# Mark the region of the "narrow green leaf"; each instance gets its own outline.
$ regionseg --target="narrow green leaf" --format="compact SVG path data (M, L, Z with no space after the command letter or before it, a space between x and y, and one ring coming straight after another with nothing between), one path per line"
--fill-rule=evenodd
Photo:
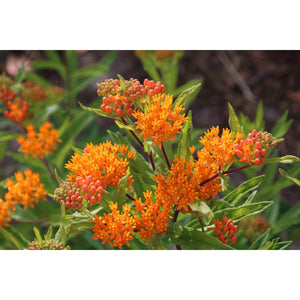
M4 141L6 142L0 142L0 163L3 157L6 153L7 148L8 144L8 141Z
M23 153L20 153L6 152L7 155L11 157L15 160L19 162L19 163L23 163L28 164L35 167L42 169L44 169L44 166L40 160L36 158L30 157L32 156L25 157Z
M266 165L268 163L278 163L291 164L297 162L299 162L300 160L300 158L297 157L292 155L288 155L281 157L267 158L265 161Z
M78 155L82 155L84 151L81 149L72 145L70 145L71 148L74 152L80 154Z
M189 111L188 115L188 119L187 121L184 125L182 129L178 146L177 155L179 158L183 158L185 161L189 161L193 159L188 147L190 146L191 140L191 133L193 129L192 120L192 111Z
M239 131L244 137L244 133L243 128L240 124L238 119L230 103L228 103L229 119L229 124L231 131L235 133Z
M181 105L185 108L183 109L187 109L192 102L200 91L202 87L202 81L197 83L196 84L180 93L180 94L177 98L172 105L172 108L176 107L174 106L177 105Z
M297 185L300 186L300 180L296 178L290 177L288 173L282 169L280 168L279 167L279 171L281 175L289 179Z
M182 234L177 238L173 236L169 236L171 240L172 243L183 246L188 250L233 250L233 248L223 243L216 238L207 234L206 233L196 229L184 227L183 230Z
M111 200L115 203L118 203L118 207L120 210L124 202L126 195L126 194L128 190L128 181L127 176L125 176L120 179L117 189L113 195L113 199Z
M64 65L58 62L41 60L36 60L31 63L34 68L38 70L41 69L53 69L57 71L60 74L61 78L65 80L66 76L66 71Z
M45 240L50 240L52 236L53 232L53 227L54 226L50 225L46 235L44 236L45 238Z
M152 61L147 58L144 59L140 57L141 61L143 65L144 70L147 72L150 77L151 78L155 81L161 81L160 75L159 74Z
M236 222L245 217L251 215L259 213L263 211L273 204L273 202L271 201L263 201L261 202L245 204L244 204L238 207L228 208L227 208L214 212L215 219L220 219L225 215L230 219L231 219L235 222Z
M63 64L63 62L62 62L60 57L57 51L53 50L45 50L44 52L47 57L52 61L58 63Z
M249 248L249 250L256 250L264 246L271 236L271 230L269 227L269 229L254 241Z
M117 74L118 78L119 78L120 84L122 88L123 92L124 91L126 90L125 83L125 79L119 74Z
M68 236L71 237L77 234L78 234L83 231L92 229L92 228L94 224L90 221L83 221L79 222L73 223L66 228L67 232L68 232Z
M2 227L0 234L1 232L5 238L18 250L23 250L23 248L21 244L12 234Z
M117 120L115 120L116 125L120 128L123 129L121 128L133 131L135 130L135 127L128 125L126 125L121 122Z
M233 205L234 205L239 202L239 200L243 198L249 192L258 188L262 182L265 176L264 175L260 175L262 176L255 177L243 183L238 187L234 190L228 194L223 198L223 201L225 201Z
M56 179L59 184L63 183L64 181L59 175L56 169L55 170L55 175Z
M65 55L66 53L66 58L71 75L72 75L72 73L78 69L78 58L76 52L73 50L66 50Z
M55 240L59 241L63 243L63 245L66 245L67 233L64 223L65 213L65 207L64 202L61 206L60 226L55 236Z
M293 120L292 119L287 122L288 112L288 110L286 110L284 114L277 122L273 128L271 132L272 132L272 134L275 138L279 138L285 135L291 126L293 122Z
M43 241L43 240L40 233L39 229L37 227L33 227L34 232L38 242L39 246L42 247Z
M8 131L0 131L0 142L6 141L17 138L22 135L22 134L14 132Z
M263 103L260 101L258 105L258 108L256 114L255 127L257 130L264 131L265 125L263 119L264 112L263 109Z
M117 118L109 114L104 112L100 109L92 108L85 106L79 102L79 104L82 109L90 111L100 116L109 118L113 119Z

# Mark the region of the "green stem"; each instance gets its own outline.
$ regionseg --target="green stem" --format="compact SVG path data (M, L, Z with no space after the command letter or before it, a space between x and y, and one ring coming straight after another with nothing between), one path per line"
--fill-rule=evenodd
M129 130L130 132L136 140L140 146L144 149L144 147L143 143L140 139L135 133L133 130ZM153 158L152 152L151 150L149 154L148 152L148 155L153 171L155 171L155 166ZM128 125L128 124L124 118L122 116L121 118L122 122L126 125Z
M46 159L45 158L41 158L41 160L48 172L55 181L58 185L59 184L57 180L55 175L49 166L49 165Z

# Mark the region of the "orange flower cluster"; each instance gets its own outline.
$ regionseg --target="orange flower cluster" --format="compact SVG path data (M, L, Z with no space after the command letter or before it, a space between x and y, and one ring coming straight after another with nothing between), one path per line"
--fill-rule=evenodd
M28 81L24 82L22 84L25 88L25 90L22 90L22 95L24 99L24 100L29 101L34 101L34 102L38 101L42 101L46 99L47 99L48 96L45 89L44 89L38 84L34 82Z
M126 204L123 207L123 214L120 214L116 203L111 202L109 206L112 212L99 217L95 214L95 220L91 221L96 224L93 228L94 234L94 239L101 239L103 244L107 241L112 247L117 246L120 248L125 244L129 246L129 241L133 239L133 235L136 231L148 244L148 238L154 237L154 234L164 234L164 232L167 228L167 220L170 218L169 213L171 209L171 205L158 197L154 203L152 200L152 192L148 191L144 193L145 201L136 198L133 202L135 206L133 209L134 216L130 215L131 206Z
M206 182L205 181L216 174L221 169L223 169L231 164L235 150L234 146L241 137L239 133L237 133L235 138L232 138L230 131L227 129L223 130L221 137L218 136L219 131L219 127L213 128L205 133L204 138L201 138L200 141L204 147L199 151L197 153L197 160L188 162L181 158L175 157L169 171L169 176L157 175L154 177L158 184L157 191L161 198L173 205L178 205L178 209L188 209L188 206L196 200L212 200L221 190L221 184L219 179L217 176ZM194 153L194 147L190 147L190 151Z
M117 203L110 202L109 207L112 212L99 217L95 214L95 220L91 221L96 224L93 228L94 233L93 239L101 239L103 244L106 242L110 244L113 248L116 246L120 248L125 244L129 246L129 240L132 240L133 238L134 231L136 227L136 222L134 217L130 216L130 205L124 204L126 205L122 206L123 214L119 212Z
M10 210L10 206L9 202L7 202L3 201L0 197L0 231L3 226L8 226L9 221L11 220L10 215L10 214L14 213Z
M58 129L50 129L51 125L49 122L45 122L39 129L39 133L35 132L34 128L32 124L26 125L27 135L27 140L22 136L17 138L18 143L21 145L18 151L25 153L26 158L29 154L34 157L38 157L43 158L46 153L51 153L57 148L57 144L62 141L57 138Z
M164 201L164 199L160 198L158 193L155 194L156 198L155 202L152 201L152 192L148 191L144 193L145 201L146 202L142 202L140 198L133 201L135 205L136 214L141 215L136 217L136 227L139 234L141 238L145 239L146 243L148 243L148 238L155 236L152 234L159 234L163 235L167 228L167 221L170 217L169 213L172 207L168 202Z
M69 162L64 166L74 173L68 174L68 180L75 181L77 177L87 178L90 174L95 181L99 180L103 188L107 188L109 186L113 186L117 187L121 178L126 175L128 163L127 158L133 159L135 156L135 152L128 151L128 146L112 144L110 141L97 145L87 144L82 155L75 153ZM123 156L127 155L128 156L122 159L117 152L121 152ZM132 179L129 175L128 184L132 183Z
M17 96L15 92L11 90L8 89L7 86L3 86L5 87L1 88L0 99L3 103L7 110L5 110L4 115L5 117L18 124L22 124L30 115L28 102L26 101L22 101L21 98L17 98Z
M173 57L175 53L175 51L173 50L156 50L155 53L155 58L158 60L164 60L170 57Z
M19 171L15 173L15 178L17 182L15 184L12 179L8 179L5 183L9 191L5 195L5 199L9 205L12 209L17 203L21 203L26 210L28 206L33 206L33 203L38 203L40 199L45 200L45 195L48 193L44 189L43 185L40 181L39 173L34 173L28 169L24 171L25 177L24 177L22 172Z
M237 238L235 235L238 231L238 226L233 224L233 221L230 219L228 220L227 216L223 216L221 220L221 222L218 218L217 220L213 219L213 220L215 227L211 228L208 228L208 230L215 230L215 233L219 240L225 244L231 243L233 244L237 242Z
M147 94L150 96L161 93L165 93L165 86L158 82L156 83L152 80L145 79L143 85L136 79L131 78L130 80L124 80L124 89L122 88L119 79L108 79L98 85L97 94L103 97L102 100L101 110L116 117L121 116L126 118L132 115L134 106L135 106L137 101Z
M149 138L153 139L152 145L157 144L161 149L162 142L166 142L170 139L175 139L177 133L179 133L181 129L183 124L187 121L187 117L180 113L183 111L183 107L179 105L175 105L175 107L171 108L173 100L173 96L164 94L159 94L152 97L153 98L147 97L146 100L148 106L147 111L143 112L137 110L132 114L137 120L135 123L137 124L136 128L142 131L137 135L143 135L145 142L149 136Z
M247 164L252 164L259 165L265 162L265 156L267 153L267 149L274 147L278 144L276 140L271 133L266 132L258 132L254 129L248 136L246 140L240 140L238 144L235 145L235 155L243 162Z

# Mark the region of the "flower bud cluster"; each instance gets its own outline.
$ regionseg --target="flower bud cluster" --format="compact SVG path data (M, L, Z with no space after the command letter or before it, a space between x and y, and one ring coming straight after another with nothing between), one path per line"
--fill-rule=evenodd
M81 177L76 178L76 182L70 182L66 181L66 182L60 184L60 187L55 190L54 196L54 200L58 202L62 205L64 203L67 212L69 209L82 210L84 198L86 201L88 206L96 203L101 201L102 199L103 188L99 180L94 181L94 179L90 176L86 177L85 179Z
M5 87L0 94L0 99L6 107L7 109L4 113L5 117L11 120L20 124L22 124L29 115L29 106L27 101L22 101L21 98L17 98L17 96L15 92L11 90L10 90Z
M35 241L31 241L33 242L29 243L28 248L30 250L63 250L64 248L63 243L53 239L49 239L51 240L44 240L43 239L42 244L41 246Z
M125 90L123 90L118 79L108 79L98 85L97 94L103 97L102 100L101 110L109 114L116 116L128 117L132 115L134 106L136 102L147 94L151 96L161 93L163 93L166 91L165 86L158 82L156 83L152 80L145 79L143 85L136 79L131 78L130 80L125 80L124 82Z
M29 101L33 100L34 101L42 101L46 99L47 99L48 96L45 89L44 89L38 84L34 82L29 81L25 81L27 82L22 83L26 90L22 90L22 95L24 99L24 100Z
M265 162L265 156L267 153L267 149L274 147L278 144L276 140L271 133L265 132L260 131L258 132L254 129L248 136L246 140L242 140L237 144L235 146L235 155L243 162L247 164L252 164L259 165Z
M229 243L233 244L237 242L237 238L235 234L238 232L238 226L233 224L233 221L230 219L228 220L227 216L223 216L221 220L221 222L218 218L217 220L213 219L213 220L215 227L213 228L209 228L209 230L215 230L215 233L219 240L225 244Z

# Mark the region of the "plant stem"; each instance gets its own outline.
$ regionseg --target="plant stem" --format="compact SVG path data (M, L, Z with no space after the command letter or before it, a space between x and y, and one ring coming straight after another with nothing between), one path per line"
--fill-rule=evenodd
M70 119L71 121L73 117L72 114L72 105L71 88L71 81L70 72L68 64L67 56L67 52L65 50L65 68L66 82L65 82L67 93L67 97L66 108Z
M213 175L207 179L203 181L199 184L201 186L211 181L219 176L219 174L223 174L224 175L236 172L246 168L250 166L248 163L247 165L245 165L241 167L226 171L222 172L218 172Z
M135 133L133 130L129 130L130 132L134 137L140 146L144 149L144 147L143 143L140 139ZM151 150L149 154L148 152L148 155L153 171L155 171L155 166L153 158L152 152ZM122 122L126 125L128 125L128 124L124 118L122 116L121 118Z
M162 148L161 148L166 161L169 169L171 169L171 165L166 152L164 146L163 142L162 144Z
M58 185L59 184L56 178L56 177L53 172L49 166L49 165L46 159L45 158L41 158L41 160L48 172L55 181Z
M134 201L136 199L130 195L127 193L126 192L126 196L131 200Z
M37 210L48 218L49 218L49 215L34 203L34 206Z

